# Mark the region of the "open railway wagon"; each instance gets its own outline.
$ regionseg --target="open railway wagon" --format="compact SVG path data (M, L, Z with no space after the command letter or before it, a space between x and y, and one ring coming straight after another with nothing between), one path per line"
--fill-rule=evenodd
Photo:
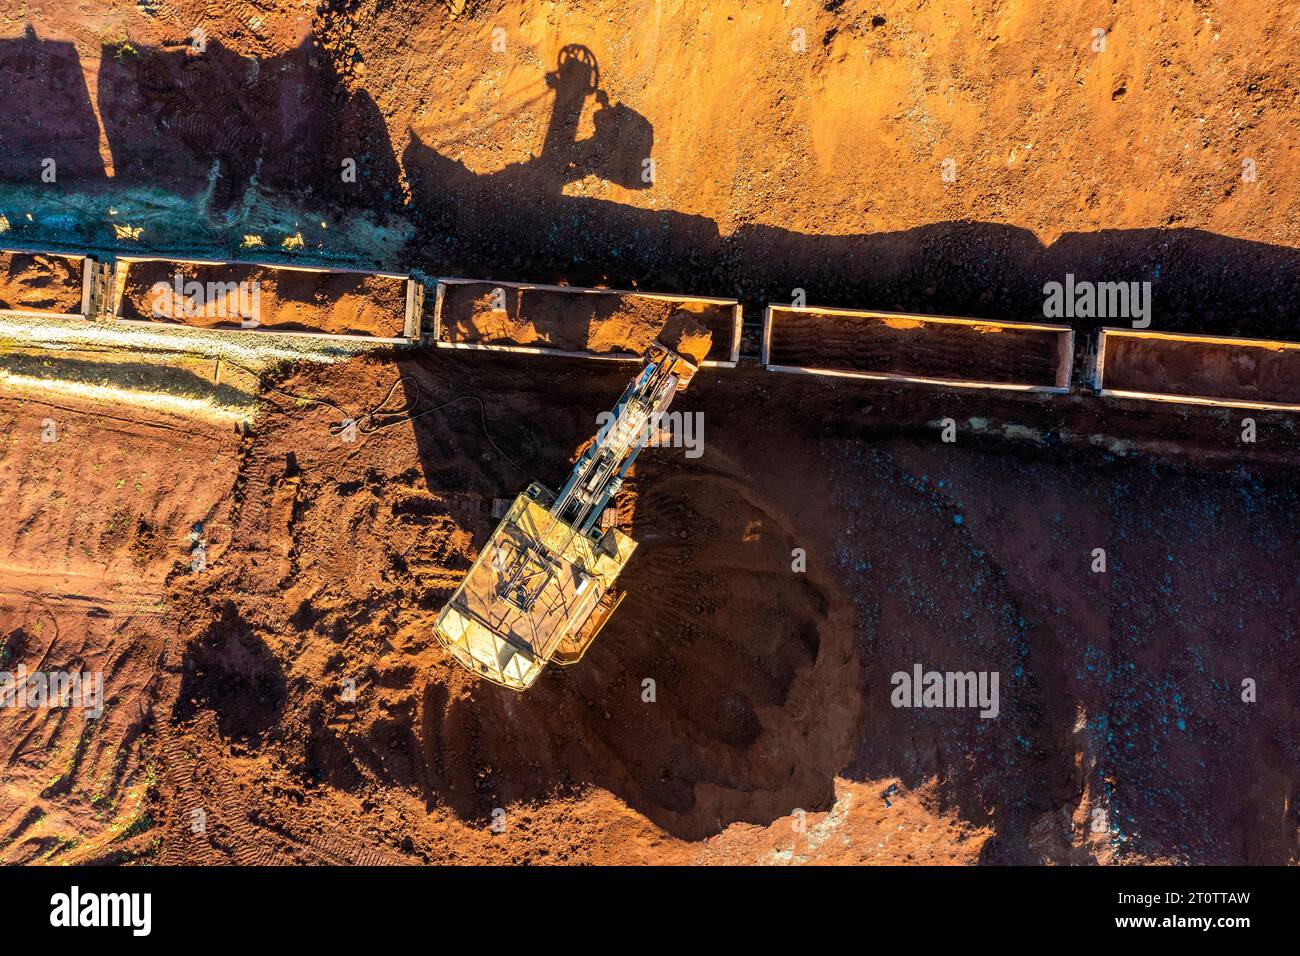
M1300 411L1300 342L1106 328L1099 331L1089 383L1101 396L1176 403L1263 410Z
M711 333L711 347L699 364L703 367L734 368L739 360L742 330L742 306L737 299L458 278L441 278L436 289L432 340L439 347L632 362L640 360L643 346L633 350L617 347L618 333L640 324L647 328L674 315L687 315Z
M617 528L601 528L600 520L648 438L656 419L694 376L696 365L656 342L646 353L642 369L615 406L614 415L576 465L558 496L536 482L518 496L480 553L466 577L440 613L433 629L443 647L467 670L518 692L530 686L549 662L566 665L578 662L622 599L613 588L637 544Z
M0 314L37 317L87 318L92 311L92 298L96 280L96 263L88 256L30 250L0 249Z
M105 311L115 322L177 325L206 330L283 334L386 344L407 344L419 341L424 296L422 284L407 274L333 268L322 268L252 262L150 257L117 257Z
M1069 392L1073 373L1074 332L1069 326L807 306L769 305L765 311L760 363L771 371L950 387L1062 394Z

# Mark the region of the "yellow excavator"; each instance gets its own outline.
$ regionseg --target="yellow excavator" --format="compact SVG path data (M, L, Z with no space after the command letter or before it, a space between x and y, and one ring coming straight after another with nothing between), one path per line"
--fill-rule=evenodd
M433 629L443 647L462 665L479 676L520 692L532 685L549 662L569 665L578 662L622 599L613 585L637 546L632 539L615 528L600 528L601 518L663 412L697 372L696 364L657 341L646 351L639 375L627 386L610 419L576 464L558 496L534 482L514 501L455 593L440 613Z

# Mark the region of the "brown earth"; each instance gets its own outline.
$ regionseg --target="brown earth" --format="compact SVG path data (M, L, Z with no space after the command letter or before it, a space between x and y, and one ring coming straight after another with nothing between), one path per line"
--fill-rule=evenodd
M1108 389L1231 400L1300 405L1300 350L1123 336L1108 336L1103 371L1103 386Z
M496 287L486 283L452 283L443 287L441 339L448 342L493 345L539 346L564 351L583 351L597 354L617 352L639 355L656 340L696 360L730 360L735 325L734 306L709 303L672 301L616 292L565 292L552 290Z
M212 552L229 540L230 487L238 468L237 438L226 429L204 428L189 420L67 401L53 402L6 392L0 395L0 481L7 502L0 519L0 651L4 670L101 672L104 680L105 714L93 719L79 710L6 710L0 744L5 771L0 801L0 858L13 863L71 859L108 862L157 857L160 845L154 794L160 772L158 716L171 706L162 683L164 660L180 653L163 598L168 577L191 565L191 527L201 520Z
M1296 428L1288 416L1259 415L1260 441L1245 446L1234 414L1074 396L1037 399L822 381L745 369L701 372L675 408L705 413L705 457L648 448L619 502L619 523L642 541L623 582L630 595L579 667L552 670L523 698L476 682L441 656L428 627L491 527L490 506L537 476L554 485L626 382L625 369L444 350L283 373L285 391L331 398L353 415L381 401L399 376L418 415L347 443L330 432L340 413L274 392L246 441L226 430L117 421L64 402L85 441L63 465L38 444L43 407L5 392L4 486L35 524L5 516L17 556L3 622L7 660L101 667L115 676L100 727L58 710L0 723L5 769L2 859L285 862L1297 862L1300 716L1296 706ZM1041 315L1044 282L1064 278L1153 281L1155 328L1292 338L1300 281L1298 43L1290 6L1214 2L1166 7L1102 0L788 5L567 3L472 2L458 19L438 4L328 3L320 10L229 5L57 0L6 19L0 44L1 160L0 210L27 244L63 227L86 189L141 190L174 199L145 229L195 255L234 257L243 233L268 231L264 202L296 203L307 246L331 255L349 215L389 217L414 227L402 262L351 261L352 266L742 297L748 314L801 288L819 305L995 317ZM891 675L916 665L1001 673L1001 715L891 707ZM126 501L162 544L112 523L124 491L87 479L103 458L116 472L169 475ZM207 570L190 571L187 529L197 515L213 529ZM75 566L87 610L43 612ZM113 242L112 221L76 220L77 236ZM47 156L61 157L57 191L35 179ZM200 22L211 39L201 56L185 40ZM960 423L956 444L938 440L943 417Z
M45 312L57 314L79 314L82 308L83 288L82 260L68 257L12 252L0 252L0 309Z
M724 471L699 474L677 467L654 486L649 509L633 494L620 501L620 523L643 542L637 558L644 580L582 664L522 696L481 682L449 662L432 636L431 623L492 528L491 501L527 479L486 445L477 405L463 402L443 413L375 433L355 449L328 434L328 413L305 414L291 402L272 412L253 447L235 534L247 551L177 593L179 611L195 635L174 719L193 734L203 713L217 713L215 730L280 782L273 792L308 806L330 793L397 797L391 822L351 820L356 804L328 799L337 826L428 859L586 859L593 851L552 846L551 811L601 788L679 839L699 840L733 819L767 820L799 806L829 805L835 750L843 751L856 706L853 696L828 696L827 687L854 685L857 668L842 621L833 645L822 648L822 623L845 613L830 606L822 575L783 576L734 546L761 526L779 548L789 538L772 506ZM482 395L493 441L545 464L553 486L593 414L564 413L552 436L535 427L546 376L515 365L507 390ZM467 383L464 365L421 360L356 364L286 384L286 392L327 392L347 408L366 402L400 373L431 407L453 399ZM485 825L498 805L548 828L544 844L495 841ZM641 703L641 681L652 674L662 688L654 707ZM556 398L587 376L566 368ZM264 685L267 707L249 709L243 700ZM345 679L357 681L356 703L338 699ZM717 693L723 674L744 676L734 691ZM613 376L601 376L606 406L617 397ZM305 698L288 688L317 688Z
M920 318L900 316L843 315L808 309L776 313L771 329L769 361L774 364L847 371L1049 387L1058 385L1061 357L1061 333L994 325L971 326L924 321Z
M260 327L273 330L397 337L404 335L406 304L406 280L393 277L339 272L314 272L245 265L195 265L160 260L129 264L119 312L125 319L162 321L207 328L240 328L240 315L257 309ZM163 293L158 284L174 291L177 274L183 283L200 282L206 290L210 284L243 284L245 291L230 294L218 285L218 295L198 301L185 294L178 299L172 291ZM165 296L162 319L154 314L154 305L160 294ZM257 291L256 306L252 306L254 287Z
M707 421L706 456L688 460L680 449L648 449L619 501L618 524L642 543L623 580L629 596L579 667L553 669L525 696L482 683L447 660L430 626L492 528L491 504L536 476L555 486L626 374L573 361L426 353L306 369L284 382L231 466L201 470L211 487L183 489L192 504L160 532L158 571L140 576L161 606L156 651L141 637L121 637L152 663L154 718L127 766L146 784L149 841L65 846L27 837L17 821L33 810L91 830L91 796L15 786L10 859L123 858L148 845L151 858L177 862L773 862L1166 860L1284 862L1296 859L1296 708L1278 688L1296 680L1287 650L1297 568L1282 543L1295 533L1296 499L1286 472L1265 458L1242 471L1231 423L1213 438L1217 413L1125 416L1129 441L1178 440L1178 458L1109 454L1075 438L1066 445L1008 442L972 417L1084 437L1111 413L1070 403L827 384L773 373L704 371L679 403ZM916 712L890 707L890 674L914 665L1000 671L1003 712L991 722L971 712ZM378 416L379 428L350 443L329 431L339 412L288 397L325 394L357 419L397 382L420 418ZM187 521L207 510L209 566L196 575L184 563ZM45 449L11 444L11 468L34 490ZM11 610L10 636L30 633L31 597ZM937 414L963 423L956 446L938 440ZM1255 705L1240 702L1242 677L1266 689ZM1297 440L1267 421L1263 428L1293 456ZM1093 547L1109 550L1108 573L1090 573ZM83 501L101 509L108 490L89 486ZM72 627L88 651L108 640ZM506 810L507 833L492 833L495 808ZM42 569L46 558L22 552L22 568ZM808 554L805 573L791 568L796 547ZM13 434L34 427L20 407ZM115 569L114 545L95 561ZM193 833L196 808L208 829Z

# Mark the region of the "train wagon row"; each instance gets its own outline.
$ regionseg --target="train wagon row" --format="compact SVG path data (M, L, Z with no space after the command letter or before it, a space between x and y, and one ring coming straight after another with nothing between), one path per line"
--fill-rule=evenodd
M906 382L949 387L1051 393L1070 392L1076 356L1076 331L1064 325L773 305L767 308L762 332L761 363L773 371L868 380ZM1300 411L1300 343L1282 341L1106 328L1084 334L1082 385L1100 396L1152 401L1251 409Z
M771 371L850 379L921 384L945 387L1065 394L1075 386L1076 330L1066 325L787 305L769 305L764 314L759 361ZM431 338L437 347L629 360L670 314L688 314L710 330L713 342L706 365L734 368L740 357L742 306L735 300L455 278L438 282ZM1241 408L1300 410L1300 343L1115 329L1084 333L1084 386L1103 396Z
M668 324L703 338L704 366L732 368L741 360L742 308L737 299L458 278L439 279L433 291L432 321L425 321L425 285L407 274L236 261L120 256L108 264L89 256L29 250L0 250L0 316L86 320L144 326L171 325L190 329L320 337L380 344L428 344L441 348L633 362ZM1110 328L1079 334L1067 325L774 304L765 309L757 358L770 371L837 378L989 390L1064 394L1080 386L1107 397L1239 408L1300 411L1300 343ZM1073 381L1081 364L1082 382Z

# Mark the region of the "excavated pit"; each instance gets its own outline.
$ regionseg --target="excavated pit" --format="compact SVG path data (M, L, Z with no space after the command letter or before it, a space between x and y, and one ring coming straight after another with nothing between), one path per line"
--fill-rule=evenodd
M642 543L626 573L628 597L579 666L551 667L528 693L518 694L477 679L449 661L434 641L430 626L493 527L492 498L518 487L522 476L486 446L474 407L392 430L373 443L366 462L338 466L338 442L321 411L301 413L285 402L259 428L223 574L196 600L191 647L201 679L187 676L180 693L186 719L205 704L243 735L264 722L266 689L236 665L251 632L260 635L285 668L288 686L316 689L291 696L269 742L278 746L297 779L360 794L381 767L385 785L417 788L428 802L477 827L494 809L604 787L676 837L699 840L738 820L766 823L798 806L827 808L834 799L830 768L844 755L858 704L853 693L832 699L831 688L852 688L858 673L845 606L832 583L817 574L789 575L788 556L800 536L778 505L752 493L727 466L700 469L677 448L649 452L618 502L618 524ZM389 363L364 360L290 384L290 390L327 388L346 407L384 389L398 369ZM526 398L495 400L521 406L517 421L504 408L490 418L495 442L514 449L551 391L531 369L518 371L531 382ZM581 441L582 416L566 416L533 455L554 484ZM617 372L574 395L572 375L555 393L592 410L617 396ZM445 388L422 360L400 364L432 404ZM221 638L201 621L239 620L236 638ZM347 677L358 682L356 703L344 702L333 690ZM653 702L644 701L644 681L654 681Z

